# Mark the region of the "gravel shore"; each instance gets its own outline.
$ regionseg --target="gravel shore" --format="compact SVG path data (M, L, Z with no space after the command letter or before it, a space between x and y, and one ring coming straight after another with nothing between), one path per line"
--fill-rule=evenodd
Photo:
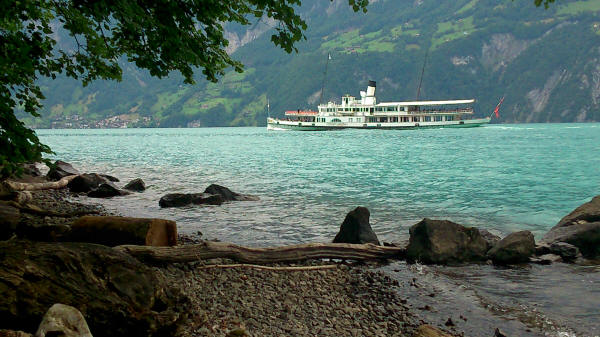
M398 295L398 282L380 272L372 272L367 266L336 264L333 269L294 271L283 270L279 271L257 269L244 267L226 268L206 268L208 264L228 264L234 261L217 260L194 264L170 266L161 270L165 276L178 281L198 312L193 324L182 332L182 336L221 336L228 335L267 336L409 336L420 323L419 319L409 311L405 300ZM311 262L301 266L320 266L324 262Z

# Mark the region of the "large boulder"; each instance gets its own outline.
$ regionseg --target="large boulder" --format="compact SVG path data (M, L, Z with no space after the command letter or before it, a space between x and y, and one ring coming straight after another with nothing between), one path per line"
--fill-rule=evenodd
M563 227L585 222L600 222L600 195L593 197L590 202L585 203L578 207L566 216L562 218L554 228Z
M139 178L137 178L132 180L124 186L124 189L137 192L141 192L145 191L146 187L145 184L143 180Z
M57 303L52 306L44 316L35 335L37 337L52 337L56 336L69 337L92 337L92 335L85 319L81 313L77 308L67 305Z
M74 221L71 226L71 230L68 239L70 241L94 243L102 244L108 246L113 246L129 244L137 245L160 246L175 246L177 243L177 229L176 222L171 220L144 218L138 218L114 216L84 216Z
M18 208L7 205L0 203L0 240L6 240L12 237L15 232L21 217L20 211Z
M223 196L222 197L224 201L255 201L260 200L259 197L250 195L243 195L232 191L226 187L215 184L211 184L205 189L204 193L205 193Z
M70 181L67 186L71 192L80 193L86 193L98 188L98 186L108 181L99 174L91 173L87 173L83 174L77 176Z
M369 223L370 213L368 209L364 207L357 207L346 215L338 233L334 238L333 243L345 243L358 244L371 243L379 245L379 241L376 235L373 231Z
M510 234L501 240L491 249L487 253L488 257L496 264L507 264L528 262L530 257L535 254L535 243L533 234L529 231L518 231Z
M590 223L582 222L565 226L556 226L547 233L541 240L544 243L551 244L559 242L564 242L572 245L578 248L583 255L583 256L592 258L600 256L600 221Z
M88 197L97 198L108 198L117 196L121 196L130 194L130 192L124 191L120 189L113 183L109 181L106 181L98 186L97 188L91 191L87 195Z
M47 310L55 303L61 303L78 308L86 319L90 329L96 337L109 336L166 336L173 335L174 331L187 322L187 316L190 311L188 299L182 296L156 271L127 254L105 246L85 243L47 243L13 240L0 242L0 293L2 297L0 304L0 328L18 330L33 333Z
M223 197L217 194L201 193L191 193L187 194L183 193L173 193L162 196L159 202L159 206L163 208L172 207L181 207L193 204L196 205L206 204L213 205L221 205L224 201Z
M600 195L595 197L589 202L585 203L578 207L558 222L542 239L542 243L550 244L554 243L563 242L570 244L578 248L583 255L587 257L594 258L600 256Z
M66 162L59 160L57 160L51 168L47 174L47 178L54 181L57 181L67 176L74 175L78 175L81 173L72 166L72 165Z
M457 263L485 260L487 249L487 244L477 228L469 228L453 222L445 220L434 220L426 218L421 221L410 228L410 233L409 244L407 248L407 260L410 262L417 262L438 264Z

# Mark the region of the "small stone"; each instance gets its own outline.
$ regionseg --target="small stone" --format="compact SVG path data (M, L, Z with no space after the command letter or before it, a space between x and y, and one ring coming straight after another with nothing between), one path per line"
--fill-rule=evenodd
M445 323L445 326L455 326L455 325L451 318L449 317Z
M132 180L124 186L124 189L137 192L142 192L146 190L146 186L143 180L139 178L137 178Z
M79 310L71 306L58 303L53 305L44 316L35 335L37 337L53 336L76 337L93 337L85 320L85 319Z

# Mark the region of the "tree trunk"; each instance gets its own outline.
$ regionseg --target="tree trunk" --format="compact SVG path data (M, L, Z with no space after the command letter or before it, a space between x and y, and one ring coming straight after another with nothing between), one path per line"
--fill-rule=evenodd
M200 244L174 246L176 247L156 247L125 245L114 247L128 253L135 257L148 262L169 263L188 262L216 258L227 258L244 263L260 264L284 262L293 262L314 259L321 259L326 258L356 260L395 259L404 259L406 248L377 246L372 244L315 243L267 248L251 248L228 243L207 241Z
M67 186L70 181L78 175L70 175L72 176L67 176L57 181L52 182L36 183L30 183L16 182L7 180L2 183L10 190L13 191L30 191L50 189L59 189Z

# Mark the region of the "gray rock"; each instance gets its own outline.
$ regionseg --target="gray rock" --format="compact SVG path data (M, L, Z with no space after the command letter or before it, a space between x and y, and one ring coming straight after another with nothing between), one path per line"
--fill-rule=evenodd
M98 188L98 186L108 181L107 179L98 174L92 173L87 173L79 175L71 180L67 186L71 192L78 193L86 193Z
M124 186L124 189L132 191L141 192L145 191L146 187L144 182L142 179L138 178L132 180Z
M221 205L224 201L222 196L218 195L211 194L205 193L192 193L188 194L178 193L173 193L163 196L159 201L159 206L164 208L169 207L181 207L193 204L198 205L204 204L217 205Z
M492 248L495 244L501 240L501 238L485 229L478 229L481 235L486 242L488 250Z
M589 202L585 203L578 207L569 214L561 219L557 225L553 228L569 226L574 224L586 222L600 222L600 195L598 195Z
M506 264L528 262L530 257L535 254L535 241L533 235L530 231L521 231L512 233L498 242L493 248L488 251L487 256L496 264Z
M369 222L370 214L369 210L364 207L357 207L346 215L338 233L334 238L333 243L345 243L358 244L371 243L379 245L379 241L376 235L372 229Z
M92 335L85 319L79 310L74 307L58 303L51 307L44 316L34 337L58 336L71 337L92 337Z
M563 260L568 261L572 261L578 258L582 255L577 247L573 245L569 244L565 242L555 242L550 245L549 249L551 253L560 256Z
M222 196L224 201L255 201L260 200L258 196L246 195L240 194L232 191L226 187L219 185L215 184L211 184L205 189L204 193L213 194Z
M552 229L542 238L542 242L550 244L558 242L563 242L568 243L578 248L582 254L586 257L592 258L600 256L600 221L597 222L572 224L560 227L556 226Z
M57 160L54 164L50 169L47 175L47 178L54 181L58 181L64 177L71 175L77 175L81 173L70 164L61 160Z
M0 240L6 240L10 238L15 233L16 229L21 217L20 210L17 208L8 205L0 204Z
M412 262L434 263L437 264L456 263L485 260L487 248L487 244L477 228L469 228L453 222L445 220L434 220L426 218L414 225L410 229L410 235L409 244L407 248L407 261Z
M131 193L126 191L121 190L115 185L112 182L108 181L101 184L95 189L91 191L87 194L88 197L97 198L106 198L126 195Z
M190 205L192 202L192 194L176 193L173 193L162 196L159 202L159 206L164 208L169 207L180 207Z

